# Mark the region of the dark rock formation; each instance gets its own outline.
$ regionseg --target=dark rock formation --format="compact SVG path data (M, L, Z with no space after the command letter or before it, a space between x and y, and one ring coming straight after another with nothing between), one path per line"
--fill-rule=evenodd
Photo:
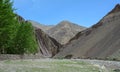
M74 37L65 45L63 46L63 50L56 55L55 57L64 57L68 55L72 55L72 58L91 58L108 59L116 59L120 60L120 6L118 3L115 8L105 16L96 24L89 28L85 30L80 32Z
M59 49L61 46L56 40L50 37L46 34L40 29L36 28L35 31L36 36L38 43L39 47L39 51L43 56L44 57L51 57L58 53L59 51Z

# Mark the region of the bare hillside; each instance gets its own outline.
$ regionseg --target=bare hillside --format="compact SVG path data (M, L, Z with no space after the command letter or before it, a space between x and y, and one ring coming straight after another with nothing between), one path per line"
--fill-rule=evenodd
M87 28L85 28L85 27L77 25L77 24L67 21L62 21L55 26L48 30L47 33L48 34L59 42L59 43L64 44L65 44L73 37L79 32Z
M118 3L112 11L111 11L105 16L96 24L89 28L85 30L80 32L74 37L63 47L63 51L62 51L55 56L56 57L62 57L71 56L71 58L94 58L111 59L115 59L120 60L120 6Z

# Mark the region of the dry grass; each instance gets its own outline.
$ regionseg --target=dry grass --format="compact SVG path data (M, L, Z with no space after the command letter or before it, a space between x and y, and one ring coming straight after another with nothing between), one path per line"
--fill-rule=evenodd
M0 61L0 72L101 72L99 71L105 72L105 71L94 65L87 63L86 63L82 61L69 60L63 59L64 60L52 59L38 59L32 60L28 59L30 60L10 60Z

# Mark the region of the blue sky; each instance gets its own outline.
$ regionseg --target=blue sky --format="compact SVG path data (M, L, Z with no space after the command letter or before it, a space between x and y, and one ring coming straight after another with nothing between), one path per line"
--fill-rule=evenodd
M33 20L38 22L42 24L50 25L54 25L58 23L63 20L67 20L80 25L83 26L89 27L94 24L95 24L104 16L112 9L113 9L116 4L120 3L120 0L12 0L14 1L14 5L13 5L17 10L15 12L20 15L27 20Z

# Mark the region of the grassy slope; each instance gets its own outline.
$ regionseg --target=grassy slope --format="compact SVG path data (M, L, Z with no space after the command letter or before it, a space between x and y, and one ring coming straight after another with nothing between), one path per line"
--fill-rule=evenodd
M106 72L105 70L98 67L94 65L91 65L91 64L80 61L70 60L60 60L46 59L43 59L39 60L10 60L0 61L0 72Z

